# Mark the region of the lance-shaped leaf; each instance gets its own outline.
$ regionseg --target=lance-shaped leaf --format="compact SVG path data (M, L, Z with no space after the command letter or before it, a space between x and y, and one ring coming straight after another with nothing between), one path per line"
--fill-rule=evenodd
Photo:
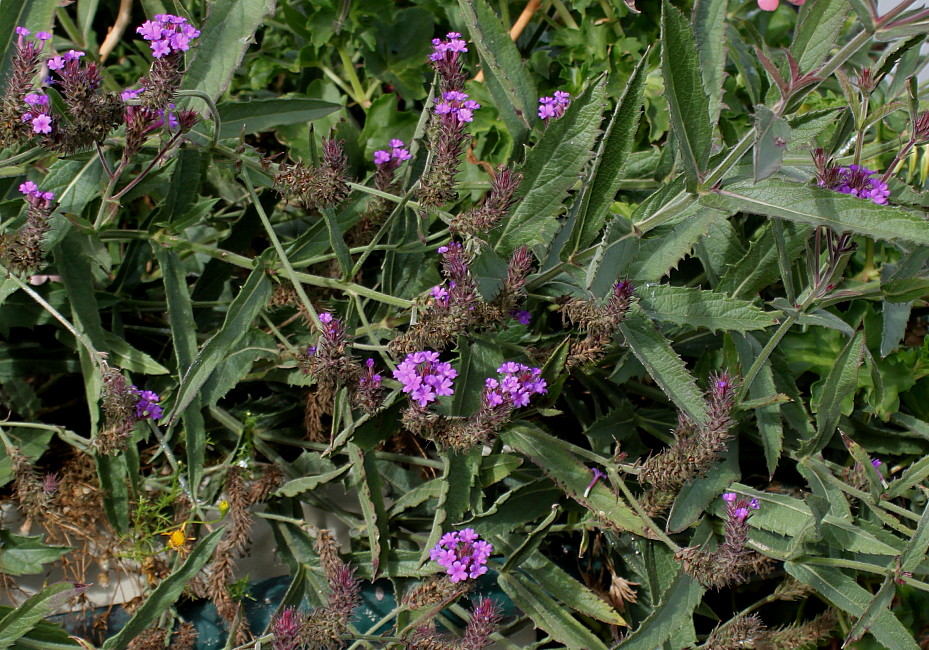
M520 142L528 130L530 122L536 118L535 112L537 96L534 82L513 40L486 0L459 0L462 17L467 25L469 33L480 56L488 86L503 120L515 141Z
M190 582L209 560L225 529L221 528L214 531L198 542L183 564L173 573L161 582L143 602L119 633L107 640L100 650L115 650L127 647L130 641L135 638L145 629L153 624L157 618L174 605Z
M9 648L24 636L40 622L67 604L70 599L84 592L88 586L78 586L68 582L59 582L46 587L38 593L30 597L18 607L7 614L0 620L0 648Z
M669 588L661 595L661 599L648 618L616 647L625 650L651 650L662 647L665 642L669 640L676 630L690 621L694 611L701 601L705 590L695 579L684 573L680 573L674 580Z
M841 32L849 12L849 0L818 0L814 2L809 2L802 8L799 23L789 52L798 63L801 72L808 73L821 65L834 46Z
M652 319L676 324L691 328L703 328L711 330L742 331L763 329L774 324L774 318L753 303L745 300L730 297L724 294L690 287L675 286L663 284L648 284L636 289L636 295L642 308Z
M570 106L564 115L551 123L539 142L529 152L522 170L523 179L517 192L521 199L500 227L500 234L495 246L498 253L505 256L510 254L520 245L531 247L550 242L558 227L557 218L569 189L579 180L581 172L591 156L594 143L600 131L600 124L606 95L604 82L598 81Z
M673 349L668 341L655 327L638 305L633 305L626 318L620 325L620 329L630 349L669 398L695 422L702 423L706 421L706 405L693 377L681 359Z
M765 106L759 104L756 108L755 123L755 142L753 152L754 176L756 182L767 178L780 170L783 158L791 137L791 128L785 119L778 116Z
M711 125L716 123L721 107L727 50L727 43L724 33L726 24L725 20L729 2L725 0L696 0L693 11L693 21L700 61L700 67L709 102L709 114Z
M780 458L783 445L783 429L779 404L771 404L754 409L758 430L762 440L768 474L772 476ZM749 398L758 399L772 396L777 393L770 362L767 358L749 388ZM760 355L762 346L753 335L733 336L744 375Z
M688 191L695 192L709 158L712 136L709 108L709 99L705 89L694 36L686 17L668 2L662 2L661 30L662 48L661 65L670 112L672 127L678 142L686 176Z
M813 439L805 442L801 450L802 456L816 453L826 446L834 433L840 419L842 401L854 392L857 386L858 372L863 359L864 349L864 334L858 331L849 341L836 360L825 381L819 399L816 416L817 431Z
M387 517L383 499L384 487L380 472L376 465L373 451L364 453L356 444L348 443L347 447L354 471L354 481L365 522L365 527L371 551L372 575L376 579L385 563L389 549L388 538Z
M924 245L929 244L929 223L920 216L894 207L876 204L871 201L819 188L776 179L768 179L755 185L751 182L740 182L727 186L721 191L704 195L700 199L703 203L719 208L723 207L815 226L825 226L836 232L850 232L885 241L906 241Z

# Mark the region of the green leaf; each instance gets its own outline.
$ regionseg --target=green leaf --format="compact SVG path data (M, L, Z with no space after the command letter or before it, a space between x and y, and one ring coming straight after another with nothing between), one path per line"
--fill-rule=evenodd
M551 123L538 143L530 149L522 169L523 179L516 194L521 198L500 227L500 234L494 249L503 256L508 256L518 247L524 245L531 247L550 243L558 227L557 218L569 189L579 180L581 172L591 156L594 143L598 134L605 100L605 83L596 82L570 106L563 117Z
M51 430L43 429L37 430L24 428L6 432L21 453L31 462L37 461L45 452L53 435ZM13 479L12 462L7 454L5 446L0 443L0 488Z
M182 89L203 91L215 101L224 93L240 65L257 29L263 25L267 15L273 12L274 0L216 0L208 5L208 14L205 22L200 28L201 34L196 43L182 83Z
M176 602L190 582L201 570L209 560L225 529L220 527L198 542L182 565L156 587L135 612L132 617L116 635L111 637L101 646L101 650L116 650L127 647L130 641L151 625Z
M887 357L903 340L912 309L912 302L893 302L883 301L881 313L882 321L880 352L882 358Z
M243 131L248 134L269 130L278 126L296 124L304 124L326 116L341 109L341 105L316 99L297 97L282 97L269 99L258 99L241 102L224 102L217 106L222 122L220 138L238 137Z
M616 647L626 650L654 650L661 647L678 629L691 622L694 611L700 603L705 590L695 579L682 572L674 580L670 586L661 596L660 602L642 624L620 642Z
M702 195L701 202L719 208L723 207L815 226L825 226L839 233L850 232L885 241L906 241L925 245L929 243L929 223L917 215L889 206L882 206L869 201L827 190L782 180L768 179L755 185L750 182L738 182L726 187L718 193Z
M516 142L521 142L530 127L530 120L535 120L538 97L532 77L508 31L485 0L458 0L461 14L480 57L485 78L498 110L511 135Z
M685 16L668 2L662 2L661 30L662 48L661 65L672 125L679 147L686 177L688 191L694 192L702 178L709 157L712 137L709 100L704 84L694 36Z
M0 573L12 576L16 576L37 574L43 572L43 565L54 562L71 550L69 547L48 546L41 542L41 537L28 537L16 535L7 530L0 530Z
M843 572L835 568L805 564L795 561L787 561L784 566L787 572L802 583L811 587L826 600L838 608L856 617L863 616L873 596ZM918 646L909 632L889 609L881 609L875 617L869 631L883 647L904 650L918 650Z
M654 320L672 323L690 328L703 328L711 330L740 331L763 329L776 323L774 318L753 303L711 291L702 291L696 288L658 284L649 284L636 289L636 295L642 308L648 316Z
M115 362L115 365L127 371L149 375L161 375L169 373L168 369L156 361L148 354L138 350L121 338L109 332L103 331L104 348L109 354L109 360Z
M198 214L196 209L203 176L211 159L206 151L192 147L185 147L176 152L173 156L176 160L162 208L158 214L157 223L170 227L176 232L181 232L189 225L193 225Z
M633 72L606 128L596 155L590 181L584 195L586 205L581 209L570 250L576 251L590 244L605 222L622 180L622 174L631 151L640 120L643 103L647 66L650 49L642 57Z
M595 513L597 517L610 523L617 528L644 535L644 525L640 518L614 493L600 482L584 497L584 492L592 477L591 470L572 453L572 445L547 434L529 423L516 422L500 435L502 441L531 460L569 496Z
M590 632L588 628L570 615L567 609L552 598L541 588L520 573L500 574L498 581L501 588L523 612L527 614L536 626L549 634L552 638L570 648L584 648L588 650L606 649L604 643Z
M727 293L735 297L744 296L755 296L763 288L776 281L780 276L778 260L778 247L775 241L775 234L770 224L764 224L759 230L759 235L751 244L747 253L735 264L729 267L717 286L718 291ZM793 261L803 250L812 230L809 226L787 223L784 229L785 240L783 244L787 259Z
M315 489L320 486L331 482L340 477L350 469L351 465L344 464L339 467L330 471L313 476L302 477L288 481L274 493L278 496L293 497L299 494Z
M864 349L864 334L858 331L848 342L827 376L820 395L816 415L817 430L815 437L803 444L799 453L804 456L812 455L822 450L828 443L834 434L840 418L843 400L854 393L858 384L858 372L863 359Z
M891 609L893 599L896 594L896 587L893 576L887 576L881 586L871 599L865 610L848 633L844 645L860 640L863 636L876 622L883 611Z
M263 266L259 263L249 276L246 282L230 305L222 327L205 344L184 375L169 420L174 421L197 396L213 371L247 333L253 321L265 306L271 294L272 287Z
M819 528L824 540L837 549L841 549L853 553L858 553L889 556L896 556L900 554L902 549L886 544L867 531L850 523L848 519L840 518L828 513L820 519Z
M716 124L720 113L725 75L727 44L724 32L726 24L726 15L729 0L696 0L693 11L693 21L702 75L709 102L709 116L711 125Z
M907 543L900 557L900 570L904 572L914 572L923 561L929 548L929 505L923 507L924 508L918 524L916 533Z
M57 0L4 0L2 10L0 14L0 44L2 44L2 56L0 56L0 87L6 88L11 72L18 36L15 32L16 26L24 26L32 31L33 35L39 31L51 31L55 13L58 4Z
M387 517L383 499L384 488L382 478L376 464L374 452L363 452L359 446L348 442L347 447L354 471L354 485L357 491L363 516L372 559L372 579L376 579L387 559L387 555L390 547Z
M793 42L790 49L791 53L796 60L802 73L812 72L821 65L835 45L844 25L849 12L848 0L817 0L802 7Z
M78 587L71 583L65 582L59 582L48 586L29 598L18 607L4 616L0 621L0 648L8 648L19 640L35 627L39 622L55 613L59 609L67 604L70 599L84 592L88 586Z
M763 105L757 105L755 111L755 140L753 152L754 178L756 182L767 178L780 170L783 158L787 150L787 146L791 139L791 128L785 119L776 115L769 109Z
M461 521L470 504L472 491L480 462L479 448L465 454L452 451L443 453L443 462L444 468L441 487L429 536L423 547L421 558L422 563L427 561L431 550L449 526Z
M929 278L919 277L907 278L895 279L881 284L881 291L885 299L891 302L898 303L905 303L924 298L929 292Z
M783 429L779 404L771 404L754 409L755 415L765 454L766 465L769 477L774 475L783 447ZM749 388L749 398L758 399L775 395L777 391L769 358L766 360ZM761 353L762 346L754 336L733 337L739 356L744 375Z
M193 364L197 352L196 327L184 266L177 252L154 243L153 250L161 270L167 305L167 316L171 331L175 356L178 370L188 368ZM182 412L185 434L185 442L190 489L197 493L204 461L206 432L204 420L201 411L201 403L199 394L194 396L190 403Z
M695 422L702 423L706 421L706 405L693 377L682 360L673 349L668 341L655 327L638 305L633 305L626 318L620 325L620 330L633 353L646 369L651 377L671 400Z
M925 456L908 466L899 478L891 483L885 493L888 499L892 499L901 496L918 484L919 484L929 476L929 456Z

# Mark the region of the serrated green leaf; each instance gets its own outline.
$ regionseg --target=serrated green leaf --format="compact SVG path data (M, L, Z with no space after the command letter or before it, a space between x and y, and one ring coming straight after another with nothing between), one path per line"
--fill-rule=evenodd
M819 523L819 528L824 540L829 543L835 548L844 550L854 553L860 553L889 556L898 556L903 549L891 546L881 541L871 534L861 528L851 524L848 520L839 518L830 514L824 516Z
M881 586L871 599L865 610L848 633L844 645L860 640L865 633L876 623L877 619L885 610L889 610L896 592L896 586L892 576L887 576Z
M817 2L808 3L802 8L790 52L797 61L801 72L805 73L813 71L821 65L836 43L849 13L849 6L847 0L817 0Z
M730 490L742 496L759 499L760 509L754 513L749 521L752 527L769 531L791 538L796 538L813 523L813 513L807 504L803 500L781 494L759 491L742 484L736 483L731 486Z
M690 622L694 611L701 601L705 590L695 579L682 572L674 580L666 591L661 596L660 602L642 624L616 646L625 650L654 650L661 647L677 629Z
M351 465L345 464L331 471L312 476L303 477L291 480L286 483L274 493L279 496L293 497L333 481L347 472Z
M755 185L749 182L738 182L726 187L718 193L702 195L701 202L714 207L733 209L815 226L825 226L836 232L850 232L885 241L906 241L925 245L929 243L929 224L919 216L894 207L878 205L873 202L815 187L774 179L768 179Z
M589 185L584 195L586 205L581 209L569 250L576 251L590 244L603 226L622 180L621 176L632 148L640 120L644 97L647 64L650 49L642 57L633 72L606 128L596 155Z
M209 560L225 529L220 527L198 542L182 565L159 584L135 611L132 617L118 633L110 638L101 646L101 650L116 650L127 647L130 641L135 638L145 629L153 624L157 618L174 605L190 582L200 571Z
M217 106L222 122L220 138L238 137L243 131L248 134L269 130L278 126L294 124L302 124L322 118L341 109L341 105L317 99L298 97L280 97L282 98L262 99L239 102L224 102Z
M816 415L817 432L814 438L803 443L800 453L806 456L817 453L825 447L834 434L840 418L842 402L847 396L853 394L857 387L858 373L864 355L864 334L858 331L848 342L836 360L834 365L827 376L820 395Z
M354 478L353 482L358 495L372 558L371 571L372 579L377 579L386 560L390 545L386 510L383 499L383 481L376 465L374 452L363 452L359 446L348 442L347 449L352 463Z
M71 547L49 546L43 544L40 537L28 537L16 535L7 530L0 530L0 572L12 576L37 574L43 572L43 565L57 560L69 551Z
M485 0L458 0L462 17L467 25L469 33L480 56L487 83L502 118L516 142L521 142L529 128L530 121L535 118L537 95L533 79L526 67L515 44L509 35L508 28L504 26Z
M900 570L904 572L912 572L916 571L918 566L924 561L929 545L929 504L924 508L918 524L916 534L909 540L900 556Z
M639 306L633 305L630 309L625 320L620 324L620 330L633 353L669 398L695 422L702 423L706 421L706 405L693 377L682 360L673 349L668 341L655 327Z
M755 415L764 450L767 469L769 476L773 476L783 449L783 429L779 404L772 404L755 408ZM766 359L749 389L749 398L758 399L777 394L770 359ZM762 345L754 336L747 335L743 337L733 337L739 356L744 375L761 353Z
M805 564L795 561L787 561L784 566L787 572L802 583L811 587L826 600L845 612L857 617L861 616L865 613L872 598L871 594L843 572L835 568ZM912 635L900 622L889 609L881 609L876 616L869 631L884 647L905 650L918 650L919 646L914 640Z
M481 486L485 488L502 480L508 476L516 469L522 465L523 460L516 455L506 454L492 454L484 457L481 464L479 477Z
M720 113L725 75L727 44L725 36L726 16L729 0L696 0L693 11L693 23L700 60L700 67L709 102L709 117L711 125L715 125Z
M104 348L109 354L109 360L119 367L127 371L149 375L161 375L169 373L168 369L156 361L149 355L135 348L121 338L109 332L103 331Z
M791 128L785 119L776 115L769 109L763 105L757 105L755 111L755 141L753 151L753 158L754 178L756 182L767 178L780 170L783 158L787 150L787 146L791 139Z
M29 598L15 609L6 614L0 621L0 648L9 648L34 628L39 622L55 613L59 609L66 605L70 599L84 592L88 586L78 587L68 582L60 582L48 586Z
M644 525L640 518L611 491L600 482L584 497L584 492L592 476L590 469L571 452L571 445L547 434L531 424L524 422L519 422L512 425L500 435L504 443L526 456L559 485L566 494L595 513L599 518L610 522L618 528L639 534L644 534Z
M919 277L907 278L895 279L881 284L881 292L887 301L898 303L906 303L921 299L929 294L929 278Z
M174 421L195 398L218 365L247 333L253 321L265 306L271 294L272 287L263 266L259 264L252 272L236 297L231 303L222 326L204 345L184 375L169 420Z
M724 294L695 288L660 284L650 284L636 288L636 295L643 310L654 320L682 325L691 328L703 328L711 330L740 331L763 329L776 323L774 318L756 305L748 301L730 297Z
M551 123L538 143L529 152L522 170L523 179L517 191L521 199L500 226L500 233L494 249L506 257L522 244L531 247L549 243L558 228L557 218L569 189L579 180L581 172L592 154L592 149L600 130L601 119L606 96L604 83L598 80L583 95L573 102L562 118Z
M691 28L683 14L668 2L662 2L661 31L662 49L661 64L672 127L678 143L687 181L687 191L694 192L700 182L709 158L712 136L709 101L700 67L696 42Z
M735 297L757 295L758 291L779 279L778 250L771 224L765 224L760 229L760 233L742 258L728 269L717 287L718 291L727 293ZM812 230L809 226L787 223L784 229L785 236L784 249L789 260L795 259L803 250Z
M254 34L274 8L274 0L217 0L210 3L207 18L200 28L201 32L184 76L181 89L202 91L216 102L227 88L235 72L239 68L246 51L253 40Z
M880 350L881 358L887 357L903 340L912 309L912 302L893 302L883 301L881 310L882 324Z
M606 645L583 625L571 616L568 611L537 585L533 583L519 573L501 574L498 579L501 588L523 612L527 614L536 626L544 630L557 641L570 648L584 648L589 650L606 649Z
M906 468L899 478L891 483L885 493L887 497L891 499L899 497L929 477L929 456L924 456Z

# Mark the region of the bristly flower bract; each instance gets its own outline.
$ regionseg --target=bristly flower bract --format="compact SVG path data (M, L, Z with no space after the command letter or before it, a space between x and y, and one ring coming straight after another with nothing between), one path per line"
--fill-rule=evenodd
M40 191L33 181L26 181L18 187L23 194L28 205L26 223L14 233L0 236L0 257L9 270L18 274L32 274L42 266L44 257L43 246L46 234L50 229L48 218L54 208L54 193Z
M605 304L598 301L575 298L560 298L560 310L567 323L572 324L587 335L582 339L576 340L571 345L566 364L570 369L593 365L601 359L632 303L634 295L634 286L627 280L621 280L616 282L610 295Z

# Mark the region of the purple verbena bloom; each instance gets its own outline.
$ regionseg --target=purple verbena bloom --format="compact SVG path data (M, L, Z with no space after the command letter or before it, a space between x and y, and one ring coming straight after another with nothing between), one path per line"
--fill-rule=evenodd
M24 36L23 37L31 35L31 31L26 28L21 26L17 26L15 29L15 33L20 36Z
M61 56L56 56L51 58L47 61L47 65L49 69L53 71L57 71L61 70L64 66L66 60Z
M19 186L19 189L23 194L30 195L37 191L38 189L37 185L31 181L26 181Z
M319 321L322 323L327 324L332 322L333 318L332 314L327 312L319 313Z
M135 415L138 420L148 419L157 420L161 418L163 414L163 410L158 404L160 397L152 391L146 390L141 390L132 385L132 392L137 396L138 400L135 406Z
M456 533L447 533L443 535L439 542L430 552L430 558L444 567L452 582L456 583L469 579L474 579L487 572L486 564L493 551L492 545L481 539L473 529L468 528Z
M77 60L85 56L85 52L72 49L65 53L64 58L65 61L70 61Z
M144 92L145 88L144 87L137 89L126 89L120 93L120 96L123 101L127 101L131 100L136 99Z
M393 372L393 377L403 385L403 392L410 394L411 399L423 408L441 396L449 396L454 394L453 381L457 376L457 371L453 369L449 363L439 361L439 354L430 350L408 354Z
M547 122L552 119L557 119L561 117L570 104L571 100L570 94L563 91L556 91L553 96L548 96L539 98L539 105L538 116Z
M855 164L845 167L832 167L827 170L829 180L819 179L819 186L863 199L867 199L879 205L886 204L890 193L887 183L877 178L872 178L877 172Z
M52 131L51 123L52 121L50 116L45 114L41 114L31 119L32 128L35 133L47 134Z
M36 33L36 38L41 41L45 41L50 40L53 36L51 33L43 31Z
M880 459L875 458L871 460L871 462L872 466L876 469L880 467L883 463Z
M607 476L597 468L592 466L591 470L593 475L591 480L587 486L583 494L585 498L589 496L590 493L600 479Z
M373 158L375 165L382 165L387 163L391 161L391 156L390 152L383 150L378 150L374 152Z
M520 324L525 325L529 325L531 322L531 313L526 310L517 310L514 315L516 319Z

